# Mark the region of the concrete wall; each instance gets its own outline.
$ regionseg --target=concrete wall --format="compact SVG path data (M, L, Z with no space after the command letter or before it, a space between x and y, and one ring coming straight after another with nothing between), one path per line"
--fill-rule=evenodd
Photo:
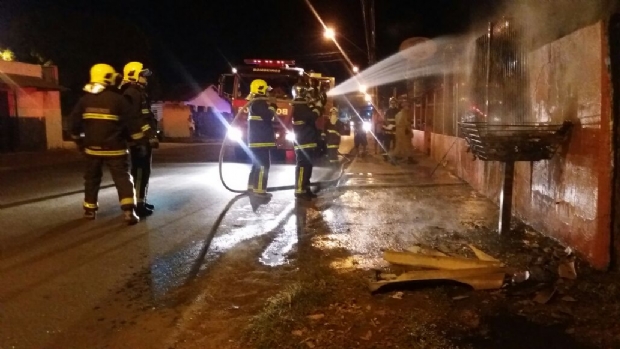
M611 166L611 109L609 97L610 83L605 62L607 58L605 25L601 22L574 32L549 44L543 46L528 54L532 112L538 122L571 120L575 125L569 143L551 160L532 163L526 162L516 163L515 174L513 212L524 221L539 230L573 247L595 267L606 268L610 262L611 194L612 187ZM502 164L494 162L472 161L472 154L465 152L467 147L464 139L458 139L446 158L457 174L468 182L477 190L497 202L502 178ZM439 134L432 134L431 145L431 156L437 160L443 157L456 138ZM416 147L423 147L419 140L423 138L423 131L416 131L413 142Z
M165 137L174 138L189 138L190 136L188 119L190 114L190 107L175 103L163 103L162 107L161 126Z
M27 76L36 77L42 78L42 66L38 65L24 63L11 61L4 61L0 60L0 72L7 74L11 74Z
M56 91L39 90L31 87L22 87L9 92L9 103L11 115L18 115L19 143L19 150L38 150L63 148L62 131L62 118L60 102L60 92ZM0 61L0 72L12 74L42 78L43 69L40 65L36 65L17 62L10 62ZM56 70L51 73L56 74Z

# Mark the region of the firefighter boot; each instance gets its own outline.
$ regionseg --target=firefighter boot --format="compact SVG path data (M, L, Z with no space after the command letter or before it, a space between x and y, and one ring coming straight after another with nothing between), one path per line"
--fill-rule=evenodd
M135 212L138 216L139 217L143 217L141 218L147 217L153 214L153 210L149 209L144 203L139 203L136 208Z
M309 188L306 190L306 194L309 198L314 199L318 197L318 195L310 189Z
M145 202L144 206L149 210L154 211L154 207L155 209L154 205L150 204Z
M86 210L84 211L84 215L83 217L88 220L92 220L96 219L96 211L94 210Z
M133 225L137 224L140 220L138 216L136 214L133 209L129 210L125 210L123 211L124 217L124 221L129 225Z
M256 198L257 199L265 201L269 201L271 200L273 195L270 193L260 193L252 192L252 196Z

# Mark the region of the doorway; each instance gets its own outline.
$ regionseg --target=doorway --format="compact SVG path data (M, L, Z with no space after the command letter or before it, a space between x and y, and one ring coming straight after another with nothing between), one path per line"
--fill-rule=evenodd
M0 153L3 153L15 151L15 142L17 133L15 118L11 117L10 113L9 98L9 92L0 90Z

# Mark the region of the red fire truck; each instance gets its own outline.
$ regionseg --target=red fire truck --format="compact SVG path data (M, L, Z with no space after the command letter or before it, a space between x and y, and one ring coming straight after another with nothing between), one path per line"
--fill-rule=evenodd
M231 73L221 75L219 82L219 93L231 102L233 118L237 114L237 119L228 131L228 137L238 142L235 153L238 158L246 158L242 145L247 139L247 106L250 82L256 79L264 79L272 89L267 95L277 105L276 116L273 122L275 132L277 149L282 157L286 151L292 151L294 146L294 137L292 125L292 89L295 84L302 81L327 91L335 86L335 81L334 77L324 77L317 73L305 72L301 67L295 67L295 62L291 60L244 59L245 65L233 67ZM322 129L325 119L325 115L317 120L317 126ZM328 98L325 114L329 112L333 102Z

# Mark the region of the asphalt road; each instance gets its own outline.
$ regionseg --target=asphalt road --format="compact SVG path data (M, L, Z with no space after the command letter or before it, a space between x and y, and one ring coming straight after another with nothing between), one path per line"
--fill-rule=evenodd
M169 297L186 284L209 263L209 255L223 252L238 242L270 230L269 225L282 220L280 216L290 211L294 201L292 191L275 193L273 204L261 207L255 212L247 197L235 199L236 195L227 191L220 182L216 160L219 150L219 144L169 146L156 152L149 197L157 213L135 226L128 227L122 221L116 192L107 173L99 197L100 210L96 222L82 220L82 162L78 161L10 170L0 172L1 193L0 202L0 348L55 348L120 347L112 338L123 325L140 321L142 328L123 338L123 347L159 347L163 328L174 323L174 303L183 297ZM224 175L231 186L243 189L247 183L248 164L225 164ZM205 246L214 225L223 213L227 215L223 225L246 226L234 236L218 236L207 252ZM277 164L272 167L269 186L292 185L294 181L293 167L289 164ZM325 178L331 175L327 171L318 169L314 178ZM262 221L253 225L246 222Z

